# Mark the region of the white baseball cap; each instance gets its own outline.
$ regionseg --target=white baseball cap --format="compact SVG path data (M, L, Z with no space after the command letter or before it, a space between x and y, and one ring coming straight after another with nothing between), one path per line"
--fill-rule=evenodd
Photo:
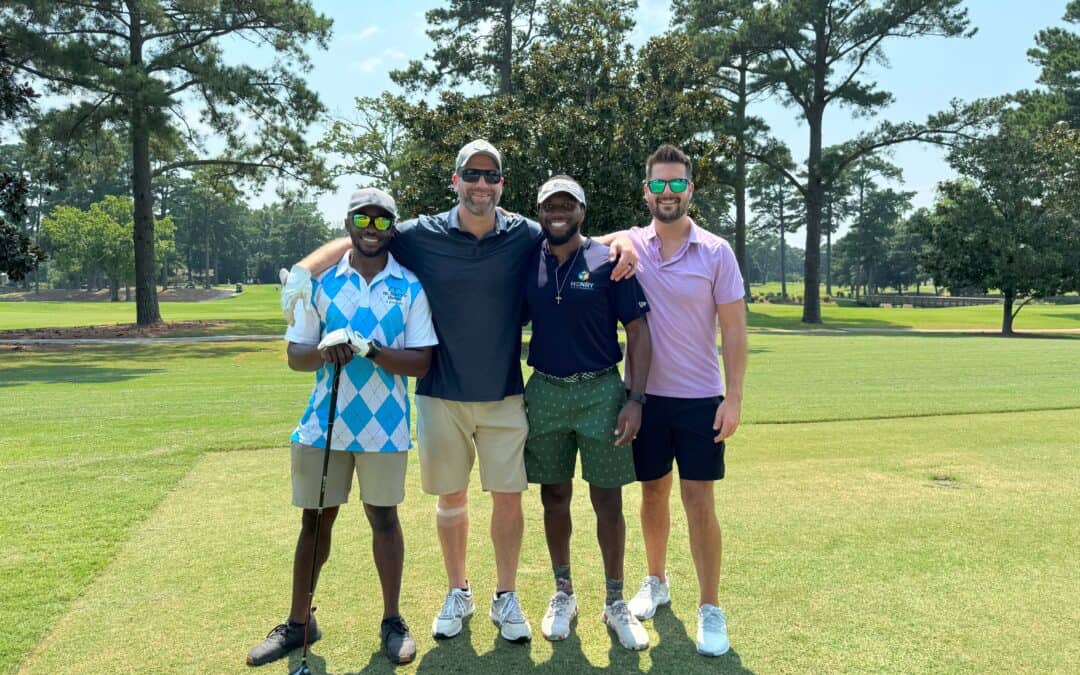
M547 199L553 195L561 192L569 194L577 200L582 206L586 205L586 200L584 190L577 182L572 179L564 177L553 177L544 183L541 187L538 193L537 204L541 204Z
M455 172L462 168L474 155L480 154L485 155L494 160L499 171L502 171L502 162L501 155L497 149L490 143L483 139L476 139L466 144L460 149L455 162Z

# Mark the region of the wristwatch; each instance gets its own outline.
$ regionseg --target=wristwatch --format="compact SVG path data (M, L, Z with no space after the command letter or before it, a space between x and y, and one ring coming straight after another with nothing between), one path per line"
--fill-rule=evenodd
M373 359L382 351L383 345L376 340L373 339L369 341L368 351L363 355L369 359Z
M643 406L645 405L647 397L645 393L638 393L630 392L627 396L627 400L637 402Z

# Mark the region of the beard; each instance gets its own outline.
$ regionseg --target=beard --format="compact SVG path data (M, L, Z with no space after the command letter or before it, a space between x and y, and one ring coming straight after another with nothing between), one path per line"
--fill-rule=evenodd
M501 193L493 194L490 203L486 204L478 204L467 193L460 195L460 201L462 206L473 215L478 216L483 216L492 213L498 205L501 198Z
M688 211L688 202L679 201L676 205L674 211L664 211L660 204L650 204L649 206L652 217L661 222L668 223L676 222L685 216Z
M566 231L560 234L556 234L550 231L546 227L542 227L542 231L544 236L550 245L559 246L567 243L577 236L580 230L581 220L568 227Z

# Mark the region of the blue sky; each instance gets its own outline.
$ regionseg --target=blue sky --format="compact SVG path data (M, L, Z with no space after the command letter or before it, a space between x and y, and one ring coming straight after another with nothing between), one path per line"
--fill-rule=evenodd
M1034 87L1038 72L1025 56L1037 31L1052 25L1061 25L1066 0L971 0L967 3L971 20L979 32L971 39L928 38L885 42L888 66L875 64L866 71L895 96L895 102L878 117L894 121L918 120L946 107L951 98L969 100ZM399 92L387 73L425 55L432 46L425 33L424 11L442 3L427 0L360 3L342 0L314 0L316 8L334 20L334 35L328 50L313 52L310 84L334 115L348 117L354 113L353 98L388 91ZM904 169L905 189L917 191L916 206L930 204L936 183L953 175L940 150L920 144L908 144L895 150L892 160ZM767 120L776 135L789 144L797 161L805 158L809 138L794 109L764 101L756 112ZM642 45L649 35L663 32L670 26L670 0L640 0L634 42ZM878 120L853 119L845 109L832 109L826 113L825 144L838 142L876 124ZM318 204L329 220L336 222L358 177L342 180L337 192L321 196Z

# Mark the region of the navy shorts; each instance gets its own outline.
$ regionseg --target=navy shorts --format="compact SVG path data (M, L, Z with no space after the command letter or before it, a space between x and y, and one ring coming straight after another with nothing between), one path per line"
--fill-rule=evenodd
M725 476L724 442L714 443L715 432L712 428L717 407L722 400L722 396L692 399L648 395L643 411L641 428L632 444L637 481L650 481L664 477L672 470L673 462L677 462L680 479L697 480L719 480Z

